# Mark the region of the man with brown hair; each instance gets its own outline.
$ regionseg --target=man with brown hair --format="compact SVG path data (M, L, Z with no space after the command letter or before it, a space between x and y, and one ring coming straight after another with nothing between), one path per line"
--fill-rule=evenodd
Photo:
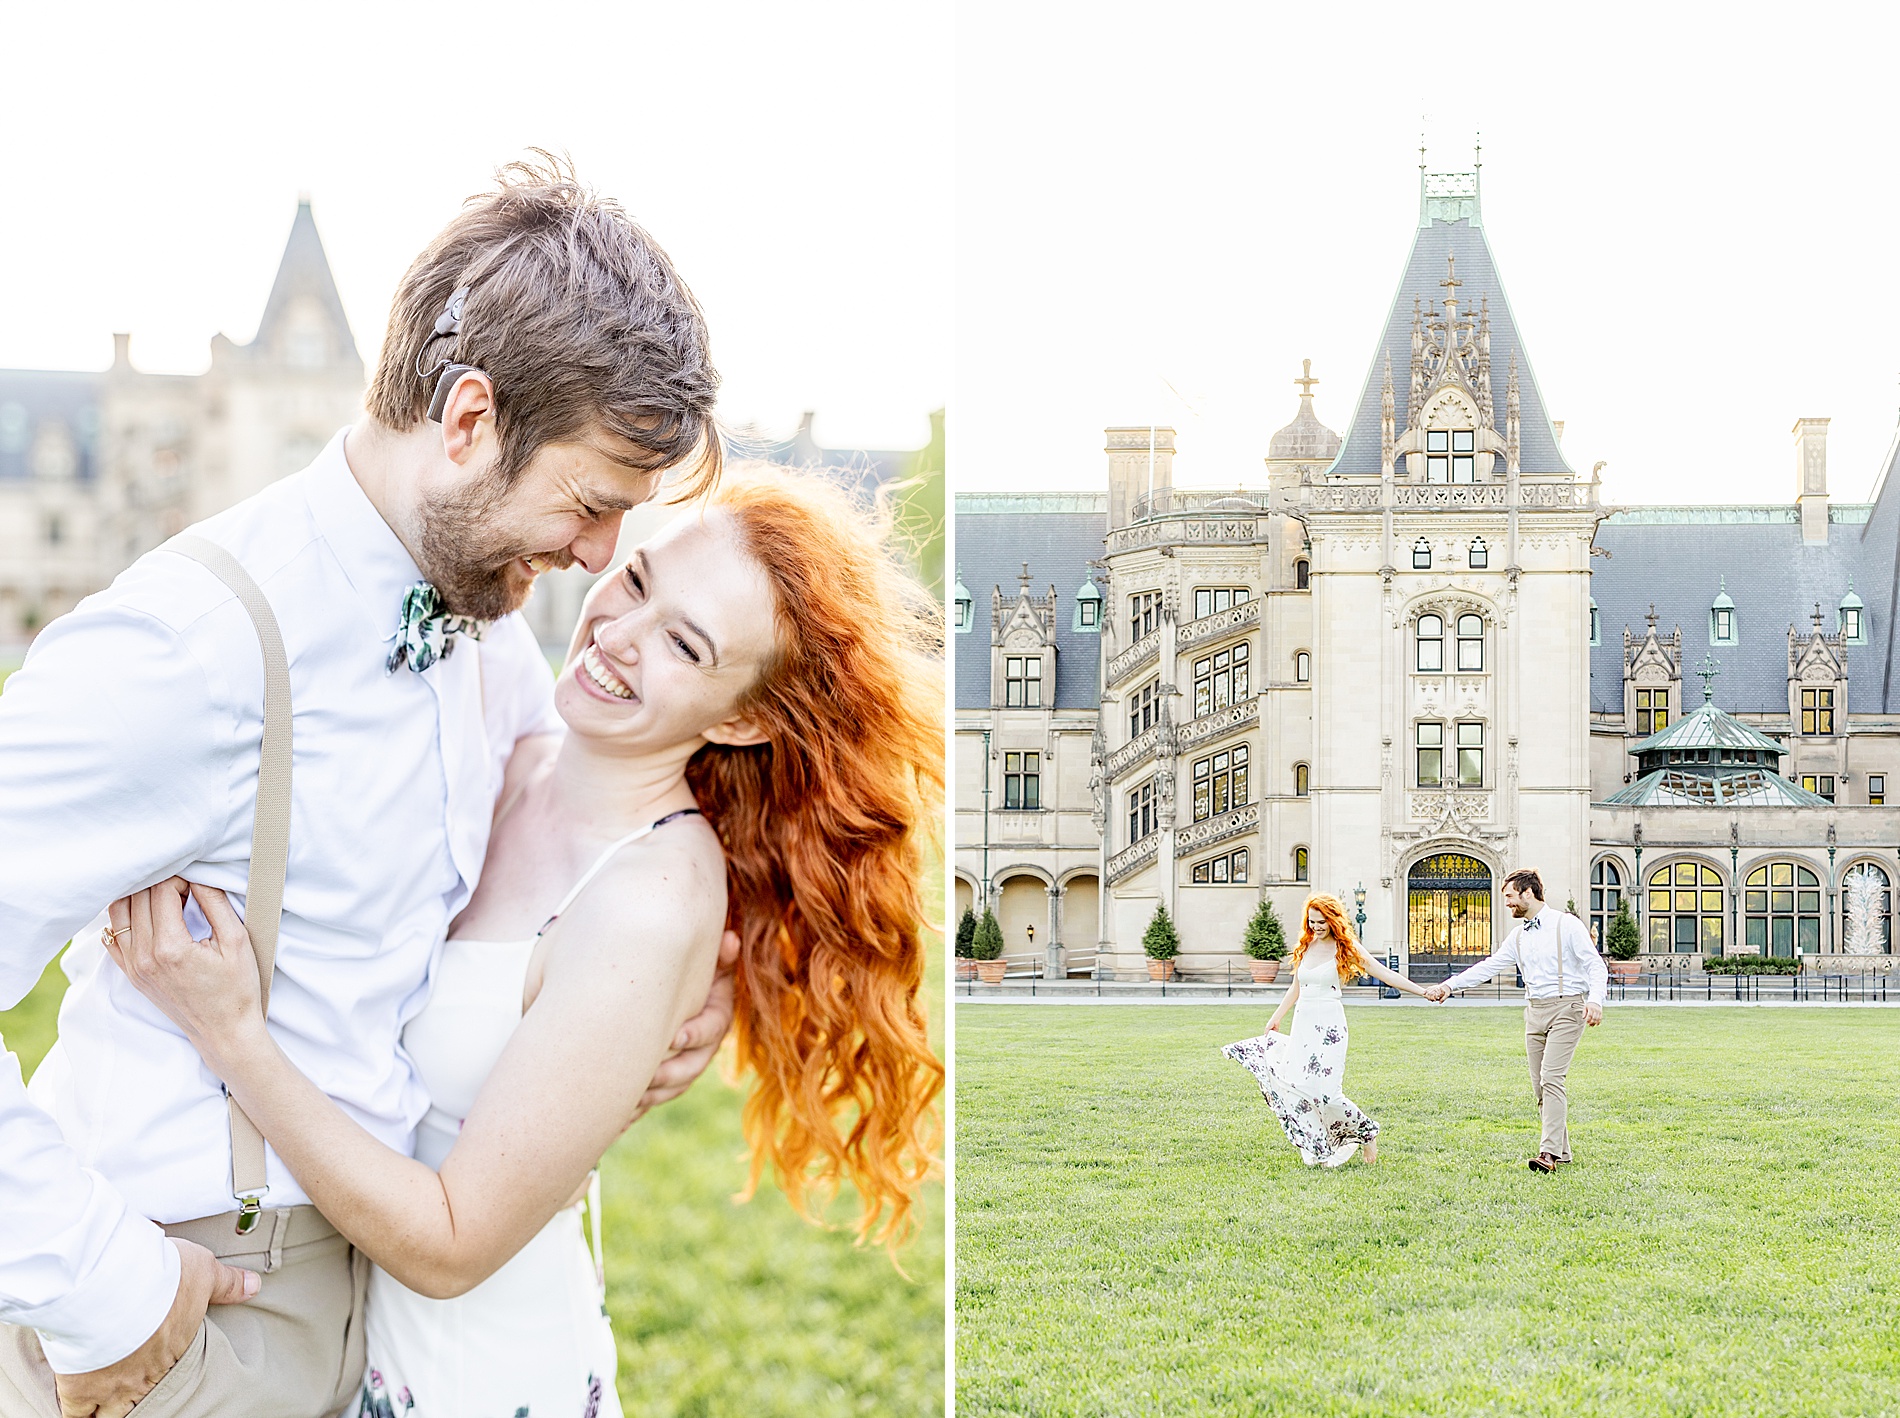
M1526 1046L1533 1089L1539 1107L1542 1129L1539 1150L1527 1166L1545 1175L1572 1161L1567 1128L1567 1073L1584 1028L1600 1024L1609 973L1578 918L1545 906L1543 885L1537 870L1517 869L1506 878L1503 894L1506 906L1520 924L1493 955L1426 991L1428 999L1441 1002L1457 990L1489 981L1510 967L1522 974L1526 996Z
M497 791L517 741L557 729L548 664L517 615L542 570L608 566L624 511L650 498L670 469L692 488L717 476L716 377L699 308L661 250L619 210L546 156L502 171L497 190L472 199L409 269L395 300L365 420L339 434L309 467L159 548L42 633L0 703L0 1005L16 1003L70 938L60 1039L26 1092L17 1068L0 1069L0 1414L221 1418L328 1418L363 1382L362 1263L276 1159L259 1148L254 1185L220 1086L172 1024L124 984L96 937L107 904L176 874L245 899L253 875L270 651L244 599L258 592L280 634L289 687L288 860L268 1024L290 1058L376 1137L406 1152L429 1101L398 1040L424 1000L439 943L478 882ZM646 1103L674 1097L705 1067L732 1017L729 972L679 1038Z

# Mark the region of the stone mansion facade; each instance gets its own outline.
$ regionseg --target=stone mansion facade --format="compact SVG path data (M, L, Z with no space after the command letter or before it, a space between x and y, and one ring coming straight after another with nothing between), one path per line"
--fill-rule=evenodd
M1367 947L1427 976L1488 953L1503 936L1502 878L1518 865L1539 867L1553 905L1572 904L1600 938L1619 903L1629 903L1653 965L1687 967L1712 953L1833 957L1828 968L1865 968L1892 954L1892 889L1900 859L1900 437L1889 452L1870 504L1829 499L1825 418L1794 423L1794 495L1775 506L1610 507L1566 457L1484 237L1477 173L1421 174L1419 219L1407 268L1344 434L1318 422L1307 369L1295 419L1269 440L1264 479L1231 491L1176 489L1169 428L1108 428L1106 490L1090 494L961 494L957 515L955 830L956 905L995 904L1010 956L1037 955L1058 971L1142 974L1141 932L1160 902L1176 917L1188 974L1238 960L1243 927L1264 895L1294 931L1307 892L1332 891L1363 916Z

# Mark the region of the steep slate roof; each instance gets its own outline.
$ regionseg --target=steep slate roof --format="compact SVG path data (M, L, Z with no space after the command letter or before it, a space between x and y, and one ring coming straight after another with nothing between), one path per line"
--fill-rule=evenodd
M968 632L952 634L957 709L989 709L991 692L990 620L993 588L1001 587L1007 609L1019 595L1022 564L1028 562L1031 596L1042 597L1052 583L1056 589L1057 676L1053 704L1058 709L1097 709L1100 635L1074 631L1075 593L1090 574L1089 562L1102 557L1107 515L1107 493L962 494L954 499L957 577L972 595L974 624Z
M1533 370L1479 218L1447 222L1434 217L1423 221L1417 230L1382 336L1373 353L1363 390L1331 473L1378 476L1381 470L1382 381L1386 357L1390 354L1399 430L1403 431L1410 376L1413 297L1417 296L1428 314L1442 313L1448 253L1455 257L1460 313L1477 309L1481 296L1488 296L1491 325L1491 382L1498 434L1504 434L1506 393L1511 356L1516 353L1520 386L1520 467L1527 473L1571 472L1560 451Z
M30 454L45 425L62 424L72 439L76 454L75 480L89 482L96 476L101 402L107 377L102 373L26 370L0 370L0 482L31 479Z
M1594 545L1610 555L1593 559L1592 596L1598 606L1601 643L1591 649L1592 709L1619 713L1623 703L1623 629L1642 636L1652 601L1663 633L1680 624L1683 632L1683 678L1688 684L1706 654L1720 663L1715 699L1731 712L1787 713L1787 630L1792 624L1803 641L1811 634L1814 605L1820 603L1825 633L1835 633L1837 608L1851 584L1865 604L1866 645L1845 646L1850 712L1900 712L1900 674L1895 672L1894 578L1900 528L1900 477L1888 477L1874 505L1833 504L1827 545L1803 546L1799 512L1793 505L1631 508L1602 521ZM1724 578L1735 609L1736 645L1709 644L1709 613Z
M315 222L309 200L300 198L293 225L255 337L247 348L261 352L273 348L275 335L293 301L306 296L313 298L325 313L339 337L341 351L350 359L360 358Z

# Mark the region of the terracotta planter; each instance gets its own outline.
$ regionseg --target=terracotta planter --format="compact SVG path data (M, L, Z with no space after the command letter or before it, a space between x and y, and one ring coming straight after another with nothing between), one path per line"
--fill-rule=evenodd
M1640 959L1624 961L1611 959L1606 962L1610 977L1614 979L1629 982L1636 980L1641 972L1643 963Z
M976 978L976 960L966 957L958 957L956 961L957 967L957 981L968 981Z
M999 984L1003 981L1007 968L1007 962L999 960L986 960L974 962L979 979L985 984Z
M1148 960L1148 969L1151 980L1160 981L1166 981L1174 978L1176 963L1174 959L1152 959Z
M1250 963L1253 982L1263 984L1272 983L1276 980L1280 964L1279 960L1252 960Z

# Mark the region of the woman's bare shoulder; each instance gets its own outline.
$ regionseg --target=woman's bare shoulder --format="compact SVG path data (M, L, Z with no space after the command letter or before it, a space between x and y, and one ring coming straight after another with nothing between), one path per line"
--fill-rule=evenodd
M569 916L583 912L596 940L645 949L669 944L686 950L709 935L715 944L726 917L726 874L724 853L716 834L703 817L695 816L670 824L617 852L569 910Z

